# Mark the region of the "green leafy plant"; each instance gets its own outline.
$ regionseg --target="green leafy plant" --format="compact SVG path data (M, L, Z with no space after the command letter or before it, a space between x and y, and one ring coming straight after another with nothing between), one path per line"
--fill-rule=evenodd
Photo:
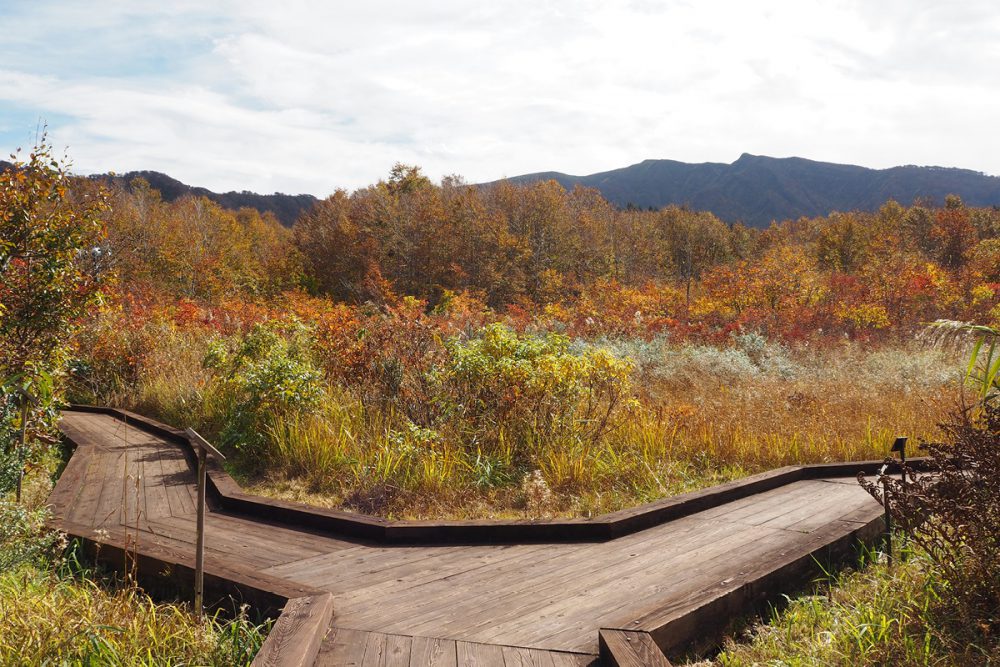
M326 394L322 374L314 365L310 357L306 329L295 321L287 325L271 322L255 326L237 341L233 350L221 339L212 344L204 361L204 366L217 372L216 385L212 389L218 407L222 443L250 453L265 453L269 444L268 431L275 418L306 414L316 410Z
M618 421L629 402L631 363L615 356L605 348L590 347L578 352L571 351L568 338L562 334L520 335L502 324L492 324L470 339L452 338L444 343L449 355L443 366L432 371L436 390L433 400L439 411L437 418L459 434L468 449L493 454L504 439L520 450L520 463L525 463L526 455L546 442L560 440L597 442L618 425Z
M979 402L984 404L994 399L1000 392L1000 329L972 323L941 319L931 323L929 331L938 343L970 335L975 336L975 342L969 357L965 376L967 381L975 388Z

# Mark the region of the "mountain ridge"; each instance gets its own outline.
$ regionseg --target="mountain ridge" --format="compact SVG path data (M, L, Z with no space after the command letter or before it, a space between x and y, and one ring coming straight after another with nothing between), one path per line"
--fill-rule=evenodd
M92 179L102 179L122 186L128 189L135 178L141 178L147 181L151 187L160 192L163 199L169 202L188 195L207 198L226 208L234 210L245 207L253 208L262 213L272 213L283 226L291 227L300 214L318 201L315 196L308 194L291 195L282 193L260 194L248 191L231 191L218 193L199 186L191 186L161 172L149 170L127 172L122 174L96 174L85 177ZM13 166L9 161L0 160L0 173Z
M744 153L730 164L716 162L688 163L665 159L648 159L630 166L583 176L548 171L511 177L505 180L515 183L528 183L552 179L570 190L577 185L596 188L612 203L620 207L633 206L658 209L668 205L685 205L697 210L708 210L726 222L740 222L761 228L772 221L826 215L834 211L875 210L890 198L906 205L925 198L940 204L948 194L957 194L971 206L1000 206L1000 178L972 170L948 167L908 165L877 169L847 164L815 161L799 157L777 158Z
M569 190L578 185L596 188L607 200L618 207L661 208L672 204L711 212L725 222L764 227L776 220L823 216L835 211L875 210L890 198L908 206L918 199L941 205L948 194L958 194L969 206L1000 206L1000 178L972 170L952 167L905 165L879 169L847 164L816 161L798 157L777 158L744 153L732 163L711 162L689 163L668 159L647 159L626 167L580 176L549 170L478 184L485 188L503 181L522 184L553 179ZM89 176L98 179L107 179L128 188L134 178L143 178L169 202L186 195L204 196L227 208L249 207L274 214L283 225L291 227L302 212L312 207L319 200L311 194L291 195L280 193L266 195L246 191L217 193L202 187L188 185L161 172L148 170ZM0 172L11 164L0 160Z

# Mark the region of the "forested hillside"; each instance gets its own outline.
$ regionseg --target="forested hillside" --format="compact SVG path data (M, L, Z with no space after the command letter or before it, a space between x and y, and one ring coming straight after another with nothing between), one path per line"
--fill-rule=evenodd
M491 308L559 320L578 330L613 332L623 330L694 332L705 334L749 327L788 337L838 331L864 336L893 331L941 316L991 320L998 278L1000 210L966 206L959 197L950 196L942 207L903 206L889 199L874 212L852 212L787 221L764 230L724 223L710 213L671 206L657 211L617 210L595 190L577 187L570 192L554 181L518 185L509 181L478 189L450 179L435 186L416 169L399 166L386 181L350 194L340 190L302 217L294 229L294 243L310 288L347 302L385 301L389 294L411 295L436 306L456 293L467 292Z
M510 178L516 183L528 183L553 179L569 189L579 185L598 189L603 196L618 207L661 208L672 204L711 212L726 222L742 222L750 226L765 227L773 221L828 215L832 212L857 210L874 211L890 198L907 205L923 200L928 205L942 205L947 194L956 194L972 206L1000 206L1000 178L969 170L908 165L884 169L871 169L853 165L819 162L796 157L776 158L744 154L732 164L712 163L691 164L669 160L647 160L631 166L586 176L573 176L552 171Z

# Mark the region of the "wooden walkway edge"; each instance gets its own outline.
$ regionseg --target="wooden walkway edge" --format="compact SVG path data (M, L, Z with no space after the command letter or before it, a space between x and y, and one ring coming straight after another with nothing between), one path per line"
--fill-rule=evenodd
M588 520L544 522L399 522L324 510L247 495L221 467L209 464L209 551L206 555L206 600L223 605L249 604L258 613L278 619L253 664L273 666L324 665L515 665L580 666L596 664L669 665L665 654L713 643L733 618L764 608L783 593L792 593L816 575L818 563L837 563L857 556L857 545L880 539L882 510L852 479L857 472L873 473L881 461L783 468L736 482ZM134 573L148 591L169 594L190 590L194 558L191 499L193 451L183 432L136 414L109 408L78 406L65 412L63 434L76 449L51 495L54 526L81 540L86 550L101 561Z
M657 501L588 519L548 520L417 521L389 520L246 494L218 462L210 459L208 463L209 488L221 508L259 518L392 544L424 544L435 543L474 544L575 542L600 542L624 536L798 481L841 476L853 476L860 472L875 474L884 461L868 461L790 466L768 471L705 489L680 494ZM171 427L139 414L119 409L100 406L72 405L70 410L106 414L127 421L184 446L188 455L194 457L194 450L184 431ZM910 465L919 469L925 459L909 459Z

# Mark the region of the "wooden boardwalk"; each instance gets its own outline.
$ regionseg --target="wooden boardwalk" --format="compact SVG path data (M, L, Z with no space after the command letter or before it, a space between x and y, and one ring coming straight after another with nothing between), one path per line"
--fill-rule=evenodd
M332 620L305 665L536 665L559 666L598 664L600 646L636 632L666 649L688 642L774 594L793 590L812 570L814 554L844 555L859 540L871 540L879 530L881 509L851 476L829 476L794 480L616 538L607 540L484 544L433 543L397 544L369 540L226 508L217 492L207 519L206 571L217 578L248 582L263 589L288 589L283 599L331 593L333 602ZM60 428L77 449L51 497L57 527L95 542L126 543L135 551L186 567L195 539L195 476L189 449L175 440L107 414L66 410ZM600 641L600 630L607 630L608 642Z

